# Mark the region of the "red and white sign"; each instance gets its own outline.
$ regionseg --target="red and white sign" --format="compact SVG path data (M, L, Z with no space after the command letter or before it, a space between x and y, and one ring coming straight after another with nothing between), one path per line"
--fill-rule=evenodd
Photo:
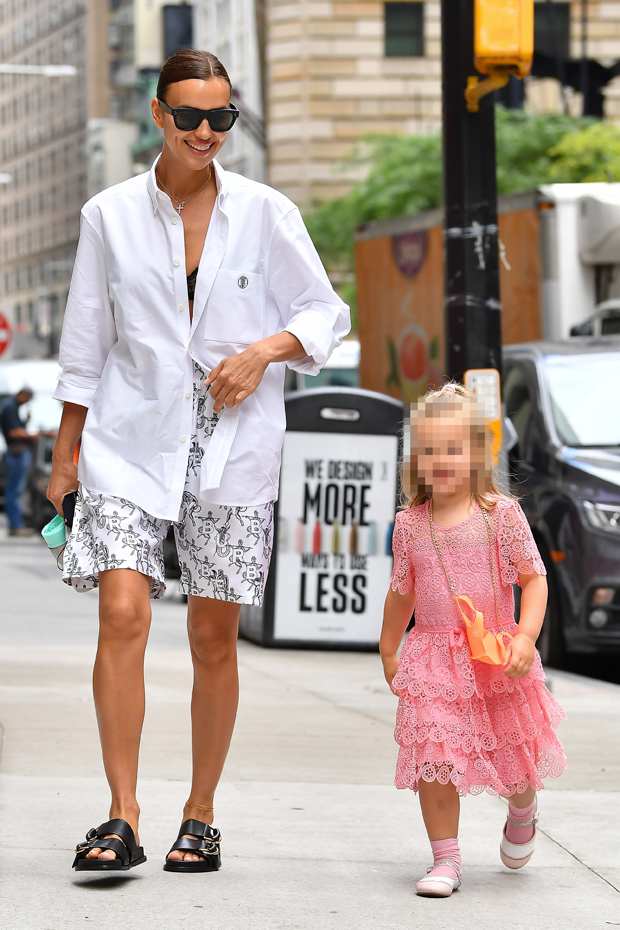
M0 312L0 357L8 350L12 340L12 333L11 326L5 315Z

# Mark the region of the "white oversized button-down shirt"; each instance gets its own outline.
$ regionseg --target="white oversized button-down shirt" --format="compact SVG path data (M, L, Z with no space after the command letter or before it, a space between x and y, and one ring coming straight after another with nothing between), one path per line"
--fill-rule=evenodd
M90 490L128 499L155 517L178 520L192 432L193 359L207 370L256 341L285 330L297 336L307 356L288 363L270 363L257 390L237 408L223 410L201 466L200 497L208 503L248 506L276 499L285 423L283 385L286 364L297 371L315 375L350 328L349 310L333 290L295 205L278 191L222 169L215 161L217 198L199 266L191 324L189 316L183 225L168 196L156 187L155 164L150 171L97 194L83 207L80 238L60 343L60 378L55 398L88 407L79 465L79 480Z

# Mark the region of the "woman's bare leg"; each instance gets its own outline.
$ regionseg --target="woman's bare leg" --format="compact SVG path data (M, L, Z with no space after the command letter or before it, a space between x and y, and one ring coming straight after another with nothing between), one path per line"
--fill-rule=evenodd
M419 785L419 791L421 808L429 840L434 841L456 838L458 834L460 807L460 800L454 785L450 782L446 785L442 785L437 781L427 782L420 778Z
M215 793L227 755L236 717L239 691L237 665L237 640L240 605L225 601L189 596L188 632L194 671L194 683L192 697L192 725L193 771L190 799L198 804L212 806ZM186 805L183 812L183 821L190 818L206 823L213 823L213 812L190 808ZM168 858L196 860L200 857L191 853L172 852Z
M116 569L99 573L100 625L98 646L93 675L93 689L105 770L112 796L109 818L120 818L128 822L137 835L139 811L136 795L138 756L145 707L144 684L144 656L151 620L150 594L151 578L130 569ZM93 849L87 858L115 858L114 851Z

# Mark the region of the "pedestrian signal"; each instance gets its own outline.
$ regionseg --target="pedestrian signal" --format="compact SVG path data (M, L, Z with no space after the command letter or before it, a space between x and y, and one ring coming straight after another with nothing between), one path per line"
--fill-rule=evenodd
M511 73L521 79L530 72L533 56L534 11L532 0L474 0L474 64L477 71L490 76L481 82L475 75L468 78L465 94L469 112L477 112L480 97L506 84Z
M500 69L522 78L530 72L533 55L533 0L475 0L474 9L474 63L477 70L484 74L491 74Z

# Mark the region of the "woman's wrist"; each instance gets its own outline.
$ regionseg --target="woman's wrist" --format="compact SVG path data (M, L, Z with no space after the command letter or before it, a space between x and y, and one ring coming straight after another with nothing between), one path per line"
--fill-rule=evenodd
M72 450L69 446L64 447L59 445L57 440L52 449L52 461L54 466L63 467L75 464L73 456L74 457L75 445Z

